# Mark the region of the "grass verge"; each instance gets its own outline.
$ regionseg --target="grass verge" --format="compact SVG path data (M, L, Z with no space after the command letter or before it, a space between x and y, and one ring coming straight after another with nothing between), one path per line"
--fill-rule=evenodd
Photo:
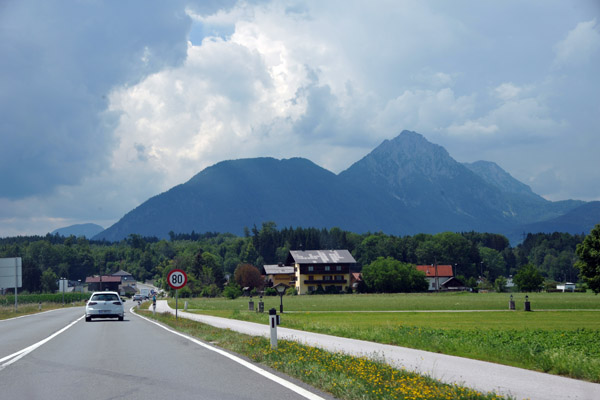
M277 350L271 350L268 339L260 337L254 337L216 328L183 318L176 319L170 314L157 314L153 316L150 311L138 310L140 314L159 321L189 335L242 355L254 361L286 374L331 394L337 398L350 400L393 399L506 399L494 393L482 393L462 386L446 384L408 371L395 369L384 363L364 358L353 357L339 353L332 353L316 348L302 345L295 342L279 340Z
M0 320L8 319L26 315L28 315L60 308L66 307L70 307L70 304L65 305L54 303L41 303L41 310L39 304L29 303L31 304L19 304L17 312L16 313L13 306L0 306ZM81 303L77 305L81 306Z

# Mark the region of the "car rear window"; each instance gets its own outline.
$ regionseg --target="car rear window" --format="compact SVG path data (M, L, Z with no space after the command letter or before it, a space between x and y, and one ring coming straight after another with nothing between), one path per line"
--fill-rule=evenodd
M118 301L120 300L118 296L115 294L97 294L93 295L91 300L96 301Z

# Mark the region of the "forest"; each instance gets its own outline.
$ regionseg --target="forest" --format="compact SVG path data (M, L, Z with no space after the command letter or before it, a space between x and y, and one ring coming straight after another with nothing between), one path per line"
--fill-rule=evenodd
M522 266L534 265L550 285L556 282L577 282L579 270L574 266L577 260L576 246L584 240L585 234L573 235L565 233L529 234L515 247L511 247L508 239L500 234L474 232L426 234L400 237L381 233L356 234L336 228L326 229L291 227L279 229L273 222L264 222L262 226L245 229L243 236L215 232L182 234L170 233L168 240L131 235L121 242L91 241L83 237L51 235L1 238L0 243L0 257L21 257L23 268L23 292L30 293L50 292L56 290L59 277L84 281L87 276L113 273L120 270L128 271L139 281L154 280L157 286L164 287L166 274L173 268L181 268L187 272L189 279L186 289L188 295L214 296L220 294L227 280L240 264L251 264L262 270L263 265L284 262L290 250L348 249L357 261L355 273L383 256L409 264L449 264L454 266L455 274L471 287L476 287L478 276L491 284L500 277L508 278L515 275Z

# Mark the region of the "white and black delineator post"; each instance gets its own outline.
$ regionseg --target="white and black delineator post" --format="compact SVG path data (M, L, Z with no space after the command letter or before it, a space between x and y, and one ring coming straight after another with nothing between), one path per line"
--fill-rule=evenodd
M270 336L270 339L271 349L277 349L277 325L279 325L280 321L280 316L276 314L276 309L272 307L269 311Z

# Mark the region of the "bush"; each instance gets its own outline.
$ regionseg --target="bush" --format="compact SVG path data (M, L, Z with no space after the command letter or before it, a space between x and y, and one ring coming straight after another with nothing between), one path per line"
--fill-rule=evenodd
M335 286L327 286L325 289L325 293L328 294L339 294L340 292L339 288Z
M297 295L297 292L295 287L289 287L286 291L285 295L289 296L296 295Z
M241 296L242 295L242 291L239 285L238 285L234 283L229 285L224 288L223 292L223 296L224 296L230 299L235 299Z
M216 284L212 284L204 287L201 292L201 296L204 297L215 297L219 296L221 291L220 290Z
M277 292L274 288L270 287L266 287L268 288L265 288L264 293L265 296L277 296Z

